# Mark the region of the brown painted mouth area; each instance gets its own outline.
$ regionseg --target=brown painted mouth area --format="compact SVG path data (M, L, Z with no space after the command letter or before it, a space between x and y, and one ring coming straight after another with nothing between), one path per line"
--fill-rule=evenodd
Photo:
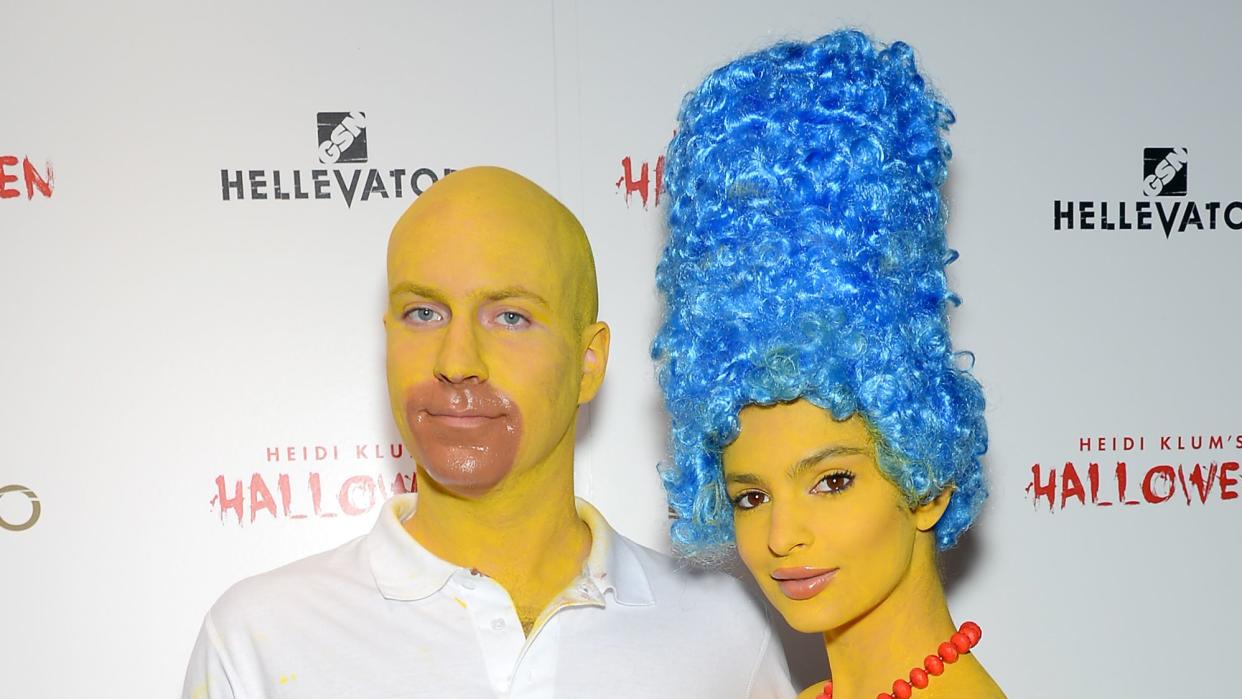
M456 384L439 381L429 381L410 388L405 397L405 419L414 443L410 445L414 456L432 478L449 489L466 495L484 492L497 484L512 470L522 433L522 421L518 407L507 395L486 383Z
M444 429L457 429L466 430L489 427L494 421L504 419L503 415L488 416L482 415L468 415L438 414L421 411L412 417L417 421L428 421L439 426Z

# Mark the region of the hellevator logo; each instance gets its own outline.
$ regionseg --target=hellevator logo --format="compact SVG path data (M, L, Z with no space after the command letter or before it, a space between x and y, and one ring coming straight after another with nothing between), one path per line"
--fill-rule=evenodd
M1054 230L1111 231L1138 231L1161 230L1168 239L1175 231L1180 234L1188 231L1214 231L1221 227L1236 230L1242 229L1242 201L1204 201L1187 200L1161 201L1166 197L1184 197L1188 192L1189 153L1186 147L1144 147L1141 192L1147 198L1135 201L1055 200L1053 215Z
M320 162L325 164L346 163L362 163L367 161L366 117L362 111L352 112L319 112L317 118L319 143L318 150Z
M1142 193L1146 196L1185 196L1187 192L1188 166L1188 149L1183 147L1177 148L1144 148L1144 175Z
M367 163L370 157L368 150L368 118L365 112L356 110L347 112L318 112L316 116L317 147L315 156L320 164L334 166L316 169L272 168L220 169L221 201L284 201L342 199L349 208L357 201L365 202L374 199L399 199L418 196L441 177L453 172L455 168L426 166L397 168L375 167L365 169L348 165Z

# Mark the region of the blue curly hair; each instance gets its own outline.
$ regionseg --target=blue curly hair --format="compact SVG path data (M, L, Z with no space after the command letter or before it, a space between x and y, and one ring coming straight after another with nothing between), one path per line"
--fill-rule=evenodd
M680 551L705 558L733 542L732 510L722 479L721 452L738 435L740 409L804 398L841 420L860 413L875 436L879 466L914 507L953 487L949 503L934 532L940 549L951 547L977 514L987 494L979 459L988 446L981 386L958 362L949 338L946 309L959 301L948 287L944 267L957 257L945 239L945 211L940 192L951 153L944 136L954 115L919 74L911 47L901 42L880 48L859 31L838 31L808 43L784 42L740 58L712 72L681 104L678 129L667 154L668 238L656 275L665 303L665 319L652 347L671 422L673 460L661 470L673 514L672 539Z

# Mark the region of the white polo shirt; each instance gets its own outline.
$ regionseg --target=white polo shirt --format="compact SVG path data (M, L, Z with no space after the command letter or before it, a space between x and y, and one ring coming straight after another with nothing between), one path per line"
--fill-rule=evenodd
M722 574L698 572L616 534L593 506L579 499L577 510L592 532L592 545L582 574L541 614L527 638L507 592L492 579L438 559L407 534L400 523L415 511L417 495L406 493L387 502L372 532L342 546L235 584L208 612L191 658L182 699L337 698L378 699L402 698L619 699L647 698L784 699L794 696L783 653L762 609L735 580Z

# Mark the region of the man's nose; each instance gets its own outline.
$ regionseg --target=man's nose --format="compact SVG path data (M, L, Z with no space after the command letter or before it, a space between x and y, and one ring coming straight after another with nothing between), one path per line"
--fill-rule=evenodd
M488 370L481 354L474 324L469 319L458 316L450 321L443 336L436 359L434 371L437 378L450 383L459 383L469 381L482 382L488 380Z
M802 547L811 545L814 541L813 531L806 519L810 515L786 504L773 503L771 510L770 525L768 536L768 547L773 556L782 557L790 555Z

